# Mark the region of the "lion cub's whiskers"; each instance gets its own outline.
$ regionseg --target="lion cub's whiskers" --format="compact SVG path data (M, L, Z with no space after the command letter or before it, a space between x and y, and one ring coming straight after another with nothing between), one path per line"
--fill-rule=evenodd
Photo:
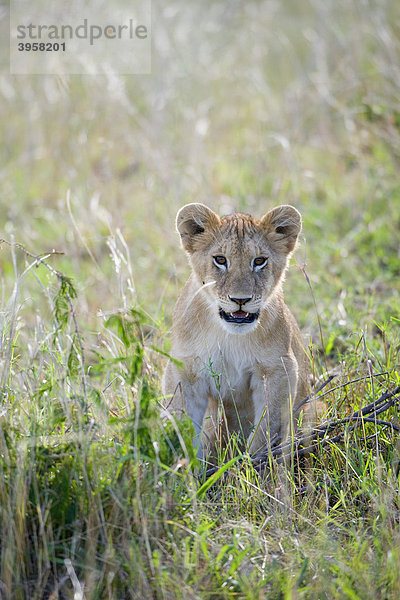
M181 316L180 314L179 320L180 320L184 317L185 317L187 311L190 307L195 298L199 293L199 292L205 288L216 284L215 280L208 282L199 287L196 292L192 296L188 302L187 306L186 306L184 311Z
M205 288L216 284L216 280L214 280L203 284L195 293L191 298L189 301L189 305L192 303L195 298L199 293L199 292Z

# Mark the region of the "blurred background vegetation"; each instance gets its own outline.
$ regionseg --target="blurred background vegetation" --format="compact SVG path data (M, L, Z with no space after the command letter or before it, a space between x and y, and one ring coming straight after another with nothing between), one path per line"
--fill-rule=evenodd
M109 245L121 246L120 231L129 249L138 302L155 318L164 312L169 326L173 303L188 272L174 229L175 211L186 202L200 201L223 213L238 209L259 216L278 203L293 203L304 216L304 237L295 262L306 265L325 327L336 327L345 333L398 311L400 260L399 239L400 217L399 174L400 138L399 78L399 6L394 0L280 2L272 0L264 2L153 2L153 41L152 74L148 76L9 76L4 69L0 77L1 127L1 194L2 236L22 243L35 254L55 249L66 253L51 263L75 278L79 288L79 313L95 327L97 310L111 311L123 304ZM304 327L315 333L315 315L308 287L300 271L292 269L287 292L288 301ZM14 278L8 253L4 248L0 256L2 285Z

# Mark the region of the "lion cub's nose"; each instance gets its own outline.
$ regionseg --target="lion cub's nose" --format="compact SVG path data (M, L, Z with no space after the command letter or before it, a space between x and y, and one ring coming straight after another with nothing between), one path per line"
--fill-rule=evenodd
M240 305L241 306L245 304L251 300L253 298L251 297L245 297L239 298L228 295L228 296L231 301L236 303Z

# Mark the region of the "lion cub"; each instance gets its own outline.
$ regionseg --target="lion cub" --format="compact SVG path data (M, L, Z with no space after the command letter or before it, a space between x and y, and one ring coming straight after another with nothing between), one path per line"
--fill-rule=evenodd
M221 217L203 204L193 203L180 208L176 220L176 226L192 267L192 272L174 308L171 355L182 363L182 368L170 361L166 368L163 381L163 393L170 396L165 404L173 413L186 412L193 420L199 456L215 453L217 445L235 431L247 444L248 450L253 453L263 448L276 434L285 435L292 428L291 409L308 394L308 361L302 345L300 332L295 319L284 303L282 285L289 258L295 247L301 228L301 216L293 206L285 205L274 208L258 220L242 213Z

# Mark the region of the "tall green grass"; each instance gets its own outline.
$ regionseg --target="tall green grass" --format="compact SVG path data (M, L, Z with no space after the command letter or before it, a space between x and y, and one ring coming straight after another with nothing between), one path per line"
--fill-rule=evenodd
M133 308L104 317L97 346L88 349L75 312L75 284L52 266L55 256L34 257L14 245L8 251L15 266L15 290L1 311L2 409L0 437L1 451L1 577L3 598L178 598L195 597L242 598L325 597L395 598L398 592L399 535L398 530L399 494L397 436L393 429L366 423L357 431L345 430L344 440L317 449L306 463L297 460L279 465L270 462L268 472L258 476L245 456L239 464L234 460L208 482L203 482L191 444L191 423L160 420L159 363L158 330L141 309ZM378 337L370 339L364 334L348 348L335 389L324 393L328 416L345 416L400 383L397 370L399 341L388 326ZM30 328L23 324L29 300L23 301L25 282L28 277L36 278L39 304L49 302L48 318L38 314ZM16 254L22 253L26 260L25 270L18 272ZM397 407L384 418L398 424ZM51 279L44 287L42 270L49 270ZM387 373L379 377L367 376L375 371ZM341 385L352 379L361 379L350 385ZM324 360L314 370L323 371Z

